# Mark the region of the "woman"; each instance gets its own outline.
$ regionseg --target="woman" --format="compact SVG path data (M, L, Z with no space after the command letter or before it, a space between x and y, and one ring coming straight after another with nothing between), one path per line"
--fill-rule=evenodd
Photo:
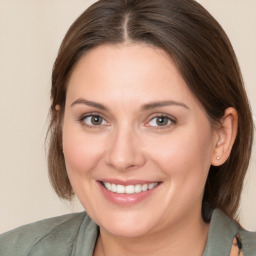
M0 236L0 255L198 255L208 256L219 255L255 255L256 248L255 243L256 235L243 230L234 220L239 203L243 181L249 162L253 137L253 124L250 109L236 58L229 40L220 26L203 7L191 0L102 0L94 4L77 19L65 36L53 69L51 97L52 98L50 127L49 172L52 184L60 198L71 199L75 193L87 212L59 217L28 225Z

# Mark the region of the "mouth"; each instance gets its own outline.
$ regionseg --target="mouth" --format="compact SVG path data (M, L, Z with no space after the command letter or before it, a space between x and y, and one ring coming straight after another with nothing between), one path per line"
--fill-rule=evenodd
M152 194L153 195L157 194L158 189L163 182L142 181L136 180L123 181L112 179L114 180L98 180L100 190L107 200L112 203L118 206L125 207L131 207L138 204L138 203L143 202L148 198L152 198Z
M137 194L151 190L160 184L160 182L155 182L142 184L130 185L114 184L116 183L105 182L101 181L102 186L106 188L109 191L119 194L127 194L131 195L133 194Z

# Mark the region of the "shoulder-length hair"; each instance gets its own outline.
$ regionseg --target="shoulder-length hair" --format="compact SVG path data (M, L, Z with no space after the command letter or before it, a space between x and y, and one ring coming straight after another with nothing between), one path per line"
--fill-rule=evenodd
M91 6L72 24L63 41L53 68L51 95L52 102L50 110L49 143L48 163L50 180L57 194L62 198L71 199L73 195L73 191L67 175L64 158L62 151L62 122L69 78L75 66L82 56L95 47L104 44L121 44L125 42L144 43L163 49L174 61L180 73L190 89L205 109L211 122L218 122L224 114L225 108L234 107L237 111L239 120L237 137L228 160L221 166L211 166L205 187L203 205L208 205L211 209L218 208L222 210L231 217L235 217L239 204L244 179L249 163L253 139L253 122L238 63L230 41L220 25L203 7L193 0L100 0ZM202 210L203 219L209 220L207 211ZM56 110L57 105L60 109Z

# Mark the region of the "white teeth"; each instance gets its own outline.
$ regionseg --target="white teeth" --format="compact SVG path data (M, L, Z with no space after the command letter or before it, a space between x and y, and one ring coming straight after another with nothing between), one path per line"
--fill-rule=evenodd
M111 184L111 189L108 190L111 190L113 192L117 192L116 184Z
M140 193L142 190L142 186L140 184L136 184L138 185L135 185L135 193Z
M154 188L157 184L158 183L150 183L148 187L148 189L150 189Z
M111 190L112 185L110 183L106 182L105 185L108 190Z
M117 193L128 194L132 194L139 193L143 192L147 190L151 190L152 189L158 185L158 182L147 184L142 184L130 185L126 186L118 184L114 184L107 182L103 182L104 185L107 190Z
M142 191L146 191L148 189L148 185L147 184L143 184L142 187Z
M119 193L125 193L125 186L121 185L116 185L116 192Z
M135 186L131 185L129 185L125 187L125 190L126 194L133 194L135 190Z

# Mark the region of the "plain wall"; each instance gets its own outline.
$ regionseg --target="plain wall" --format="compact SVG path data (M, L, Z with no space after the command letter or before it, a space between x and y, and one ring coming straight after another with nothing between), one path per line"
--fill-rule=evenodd
M57 198L50 185L48 180L44 142L48 123L47 117L49 105L51 70L61 41L69 26L82 11L94 1L70 0L0 0L0 208L0 233L21 225L45 218L81 210L83 209L77 201L71 203L62 201ZM256 105L256 80L255 76L256 66L256 0L202 0L198 1L209 10L225 29L232 42L238 57L244 77L246 87L255 115ZM255 171L256 161L254 148L252 162L246 179L240 212L241 222L245 227L251 230L256 230L256 206L255 202L256 190L256 175Z

